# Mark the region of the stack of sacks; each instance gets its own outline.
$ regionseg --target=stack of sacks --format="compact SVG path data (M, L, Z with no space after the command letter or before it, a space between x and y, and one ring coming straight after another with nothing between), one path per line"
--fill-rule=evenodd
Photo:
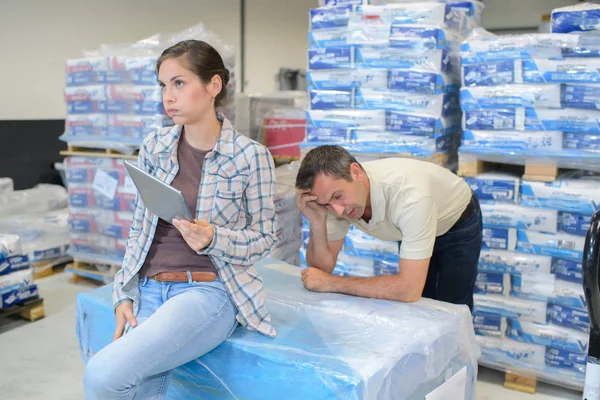
M157 36L128 45L102 45L97 51L84 53L84 58L66 60L66 86L64 94L67 110L65 132L61 139L74 146L112 148L129 154L139 147L144 137L153 130L174 124L165 114L162 103L162 92L157 80L156 71L156 61L163 50L183 39L197 39L206 40L220 50L227 68L233 72L235 61L234 53L228 46L224 46L217 38L205 29L203 24L167 37L164 41L156 40ZM228 88L231 94L235 92L235 78L231 78ZM229 103L226 110L233 111Z
M592 214L600 208L600 180L594 177L564 177L553 183L523 181L512 175L489 173L466 179L481 202L484 236L474 297L474 323L482 349L482 361L503 368L520 369L564 386L583 388L588 341L589 321L582 284L582 260L585 238Z
M339 254L333 274L343 276L350 276L367 277L389 275L394 275L398 274L399 257L398 255L399 251L398 242L392 242L382 241L371 236L357 229L352 226L348 233L343 247ZM310 232L310 223L304 218L302 218L302 224L303 242L300 251L300 266L305 267L309 266L306 260L306 251L308 244Z
M557 33L596 31L600 30L600 5L588 3L581 4L560 8L553 10L551 19L552 25L552 32Z
M354 153L365 153L386 158L399 153L446 163L451 154L455 154L460 135L460 110L458 102L459 77L458 50L464 34L478 24L483 5L479 2L467 0L460 3L435 1L394 4L363 5L363 1L321 2L334 5L310 10L310 23L307 79L310 108L307 112L306 142L302 145L303 151L324 144L340 144Z
M277 221L277 247L271 252L270 256L292 265L299 266L299 250L302 245L302 224L300 211L298 210L295 192L295 179L297 172L299 166L295 163L278 167L275 171L277 182L277 191L275 197L275 209Z
M521 163L534 158L549 160L560 167L571 168L600 168L600 87L594 84L600 83L600 54L600 48L595 40L585 39L583 35L562 33L495 36L479 28L473 32L461 46L462 75L461 106L463 113L463 141L459 151L461 156L502 156L501 163L508 156ZM590 42L595 42L596 49L586 46Z
M0 309L4 309L38 297L38 290L33 280L33 272L28 257L23 251L20 237L16 235L4 234L0 234Z
M30 263L45 261L66 256L69 243L67 220L67 192L62 186L41 184L31 189L6 192L0 195L0 234L11 234L18 235L21 240L19 247L28 257Z
M69 210L69 227L71 239L71 247L69 252L73 257L103 264L120 264L124 256L130 227L132 223L137 191L125 168L122 160L109 158L67 157L65 161L68 186Z

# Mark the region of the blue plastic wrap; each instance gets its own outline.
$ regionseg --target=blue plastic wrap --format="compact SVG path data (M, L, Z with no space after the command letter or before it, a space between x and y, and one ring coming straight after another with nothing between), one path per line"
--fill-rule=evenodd
M528 206L549 208L569 212L587 215L591 215L600 209L600 186L597 179L574 179L564 178L552 183L548 183L531 181L523 181L521 187L521 204Z
M508 109L524 107L555 108L561 108L561 88L559 84L549 85L535 85L513 84L490 87L488 86L462 88L460 94L460 100L462 111L468 111L486 109Z
M558 131L580 133L600 134L600 111L569 109L520 108L514 109L502 109L466 111L463 115L463 129L472 130L502 130L535 131Z
M474 293L508 295L511 290L511 286L510 275L505 273L489 272L478 272L475 283L474 289Z
M523 230L517 231L517 243L516 250L522 252L543 255L547 255L555 257L579 260L583 257L583 250L585 238L564 233L546 233Z
M551 271L553 259L549 256L520 253L509 251L489 249L481 249L478 267L478 271L489 272L495 272L508 273L516 275L533 272L544 273L549 274Z
M480 205L482 214L483 225L491 227L527 229L534 231L547 232L557 232L558 224L558 211L540 208L529 208L513 204L497 203L483 203Z
M518 202L519 195L520 179L518 176L504 173L483 173L473 177L464 177L465 181L468 183L475 194L480 201L500 201L514 203Z
M517 231L513 228L500 228L484 227L482 230L483 239L482 245L482 249L489 249L506 250L510 251L515 249L517 238Z
M562 49L578 46L579 41L579 37L575 35L559 34L529 34L496 36L480 28L474 31L461 46L461 60L463 65L486 63L495 61L518 60L537 58L541 59L558 58L562 57Z
M565 33L581 31L587 31L600 30L600 5L587 3L554 9L552 12L552 32Z
M175 370L167 396L171 398L198 398L209 399L230 398L259 399L280 398L283 392L286 399L421 399L451 376L466 367L466 399L474 399L474 389L479 351L476 345L470 314L467 308L423 299L418 304L411 304L309 292L302 287L298 269L273 260L265 260L257 268L263 278L273 324L278 328L278 337L272 339L238 328L231 338L210 353ZM111 342L114 325L114 315L110 299L110 287L105 287L79 295L77 299L77 330L82 358L86 361L95 353Z
M583 271L581 262L579 261L557 258L553 258L552 265L552 271L556 276L559 279L580 284L582 283L582 279Z
M488 148L492 151L500 152L508 150L520 151L535 151L548 154L551 151L562 151L563 147L563 133L559 131L531 132L526 132L499 130L464 130L462 137L462 145L467 148L478 148L482 150Z

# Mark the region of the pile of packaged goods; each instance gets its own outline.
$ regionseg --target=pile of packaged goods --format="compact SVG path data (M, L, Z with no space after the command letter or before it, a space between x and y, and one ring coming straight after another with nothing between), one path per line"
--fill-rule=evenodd
M85 52L83 58L66 60L66 85L64 95L67 107L65 132L61 139L70 145L94 148L108 148L131 154L139 147L144 137L153 130L173 124L172 120L164 113L161 89L158 84L156 73L156 61L164 49L182 40L189 39L203 40L214 46L220 53L231 76L227 89L232 97L235 92L235 54L230 46L226 45L217 37L200 24L175 34L156 35L132 44L103 45L95 51ZM222 110L233 121L235 117L235 104L231 100Z
M274 202L277 221L277 247L271 252L270 256L292 265L299 266L299 250L302 245L302 228L301 215L297 205L295 193L295 179L298 168L297 162L276 168L277 189Z
M496 36L477 28L461 46L462 82L460 101L463 114L463 138L459 153L461 160L481 159L489 161L537 164L600 171L600 72L600 47L597 33L560 33Z
M460 136L460 109L458 99L460 73L458 52L461 41L469 31L478 25L483 4L477 1L439 1L368 4L364 1L321 1L324 6L310 11L310 23L307 80L310 108L307 112L306 142L302 145L303 151L322 144L340 144L365 158L387 157L400 154L428 159L447 165L456 153Z
M338 258L333 274L343 276L352 276L365 277L389 275L394 275L398 274L399 258L398 254L399 246L398 242L388 242L377 239L353 227L351 227ZM306 254L310 232L310 226L308 221L302 216L302 247L300 250L300 267L307 267Z
M71 238L71 247L69 252L74 258L104 264L120 264L124 256L130 227L132 223L137 190L126 170L122 160L110 158L84 157L69 157L65 159L69 204L69 227Z
M466 179L480 200L483 220L483 242L475 288L473 317L478 340L482 350L480 362L498 368L524 371L556 384L577 389L583 388L588 343L589 321L582 284L582 260L585 236L589 227L591 215L600 208L600 178L581 173L562 176L554 183L526 181L510 174L488 173Z
M67 203L67 192L62 186L42 184L28 190L7 190L0 193L0 234L17 235L20 239L18 249L26 255L30 263L44 262L64 258L67 254L69 243L69 235L67 221L68 214Z
M5 309L32 299L39 297L37 285L34 284L33 273L29 259L22 249L20 237L16 235L4 234L0 234L0 310Z

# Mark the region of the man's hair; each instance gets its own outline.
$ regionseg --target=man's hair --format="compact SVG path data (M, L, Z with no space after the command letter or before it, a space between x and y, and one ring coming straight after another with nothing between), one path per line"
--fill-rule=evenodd
M314 185L315 179L319 174L324 174L337 179L343 179L349 182L353 182L350 172L350 167L352 163L356 163L363 168L352 155L347 150L342 147L333 145L325 145L312 149L307 153L302 162L297 175L295 185L297 189L312 189Z

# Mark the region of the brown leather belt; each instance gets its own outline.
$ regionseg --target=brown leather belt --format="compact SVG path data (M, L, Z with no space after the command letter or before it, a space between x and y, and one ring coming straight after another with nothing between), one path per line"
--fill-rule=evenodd
M162 272L149 277L147 278L155 280L159 282L189 282L188 274L185 272ZM191 272L192 281L199 282L213 282L216 278L216 274L212 272Z

